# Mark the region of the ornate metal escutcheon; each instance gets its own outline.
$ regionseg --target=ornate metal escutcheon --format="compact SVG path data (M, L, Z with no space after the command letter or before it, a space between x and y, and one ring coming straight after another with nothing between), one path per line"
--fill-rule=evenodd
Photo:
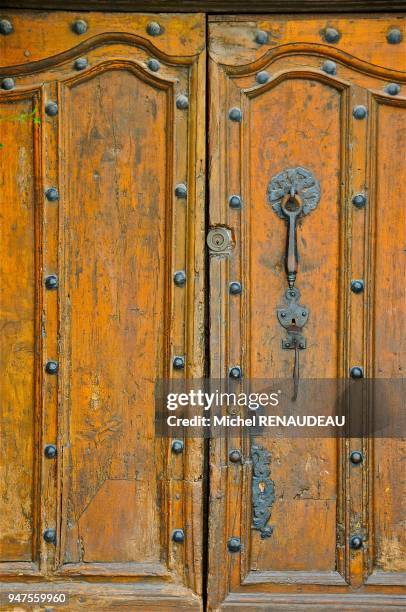
M253 518L252 527L261 532L261 539L269 538L273 532L273 528L267 524L271 515L272 507L275 500L275 486L274 481L270 479L270 469L271 453L261 446L253 445L251 451L252 465L253 469L252 484L252 500Z
M273 178L268 187L268 201L277 215L286 221L288 226L285 262L288 288L284 296L286 305L277 307L277 314L278 320L287 333L287 337L282 340L282 348L286 350L295 350L295 356L293 372L294 388L293 401L297 398L299 379L299 351L306 349L306 340L303 335L302 330L308 319L309 309L299 303L300 293L295 284L298 270L299 258L297 244L297 225L299 221L317 207L320 197L320 187L318 182L310 171L301 167L285 169Z

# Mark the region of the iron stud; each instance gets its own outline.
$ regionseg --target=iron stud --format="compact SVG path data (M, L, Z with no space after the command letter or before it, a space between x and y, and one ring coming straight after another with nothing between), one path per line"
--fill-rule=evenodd
M355 379L359 379L363 378L364 374L363 373L363 369L359 366L355 366L350 369L350 374L351 378Z
M351 291L356 294L362 293L364 289L364 281L362 280L352 280L351 283Z
M241 197L237 195L231 195L229 199L229 204L230 208L237 209L241 209L242 203Z
M327 27L324 31L323 37L326 43L337 43L340 39L341 36L338 30L334 29L336 28Z
M258 84L264 84L268 82L270 77L269 73L266 71L260 71L256 76L256 80Z
M331 60L327 60L323 63L322 70L328 74L333 75L337 74L336 73L336 69L337 67L335 62Z
M45 106L45 113L49 116L56 116L58 112L58 104L54 101L49 101L51 102L47 102Z
M399 44L402 40L403 36L401 31L397 28L393 28L388 32L387 36L387 40L389 44Z
M52 202L60 200L59 199L59 194L58 190L54 187L50 187L52 188L47 189L45 193L47 200Z
M241 550L241 541L239 537L231 537L228 541L227 545L228 549L228 551L233 553L242 551Z
M183 199L185 199L187 196L187 187L185 184L181 183L175 186L175 193L176 197Z
M184 271L176 271L174 275L174 281L175 285L180 286L181 286L185 285L186 281L186 275Z
M2 89L7 90L12 90L15 86L15 82L12 78L8 77L7 77L2 80L1 85Z
M188 109L189 105L189 102L187 96L183 95L179 95L176 99L176 107L181 110L185 110Z
M44 449L44 454L46 458L51 459L55 458L57 454L57 449L55 445L51 444L47 445L46 445Z
M43 536L45 542L55 544L56 542L56 533L55 529L53 529L49 528L44 531Z
M258 44L262 45L267 43L268 41L268 33L262 30L257 30L255 37L255 42Z
M58 278L57 276L52 274L52 275L47 276L45 279L45 287L49 290L57 289L58 287Z
M181 529L175 529L172 533L172 540L177 543L183 543L185 539L185 535L183 530Z
M148 60L148 67L151 71L155 72L159 71L160 67L160 64L158 60L152 58Z
M53 375L57 374L59 369L59 365L58 362L51 360L47 362L45 366L45 371L49 374Z
M384 89L384 91L390 95L398 95L400 92L401 88L399 84L395 83L389 83Z
M361 105L358 105L354 107L353 110L352 115L353 113L354 118L360 120L366 118L367 114L367 109L365 106Z
M234 107L230 109L229 114L229 119L236 122L241 122L242 118L242 113L240 109L236 107Z
M151 22L147 24L147 29L146 27L147 33L151 36L157 36L161 34L163 30L162 29L159 23L155 22Z
M356 550L358 550L362 548L363 544L362 538L359 536L353 536L350 541L350 545L351 549Z
M350 455L350 459L351 463L355 465L359 465L363 461L363 457L361 453L357 451L353 451Z
M234 449L230 451L229 456L229 460L233 463L237 463L241 462L242 458L241 452L239 450L235 449Z
M240 367L238 366L233 366L229 371L229 377L235 379L241 379L242 377L242 372Z
M0 34L4 35L8 35L12 33L13 32L13 28L12 24L9 20L5 19L1 19L3 20L0 20Z
M88 62L86 58L79 58L75 60L74 64L74 68L79 71L86 69L88 66Z
M83 20L82 19L78 19L73 22L71 27L72 31L78 35L84 34L87 31L88 27L87 23Z
M238 295L242 293L242 287L241 283L237 282L238 281L234 281L230 283L229 288L229 293L232 295Z
M366 206L367 200L366 196L363 194L360 193L353 196L355 197L352 198L352 202L355 207L360 209Z
M172 452L175 454L180 454L183 452L184 448L184 442L181 440L175 439L177 440L173 440L171 447Z
M173 360L173 368L177 370L181 370L184 369L185 365L185 361L183 357L181 356L175 356Z

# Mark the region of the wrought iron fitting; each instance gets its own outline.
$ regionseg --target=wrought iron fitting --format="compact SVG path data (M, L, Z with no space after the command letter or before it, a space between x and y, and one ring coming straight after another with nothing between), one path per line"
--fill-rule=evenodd
M229 119L235 122L241 122L242 118L242 112L239 108L235 107L234 107L229 110Z
M181 440L175 439L177 440L173 440L171 447L172 452L175 454L180 454L183 452L184 448L184 442Z
M57 289L58 287L58 278L56 275L52 274L48 275L45 279L45 285L46 289L51 290Z
M172 533L172 540L177 543L183 543L185 539L185 535L183 530L181 529L175 529Z
M156 72L160 70L160 64L158 60L151 58L150 60L149 58L147 65L148 67L151 71Z
M326 60L323 64L322 69L324 72L330 75L334 75L336 74L337 66L335 62L331 60Z
M71 28L74 33L78 35L81 35L85 33L88 29L88 25L84 20L80 19L73 21Z
M14 79L10 78L11 77L7 77L3 79L1 83L1 86L3 90L11 90L15 87L15 83Z
M356 379L361 379L364 377L363 368L359 366L355 366L350 369L350 374L351 378Z
M184 357L180 356L175 356L173 360L173 368L177 370L181 370L184 369L185 365L185 362Z
M231 195L229 198L229 204L230 208L235 209L241 209L242 205L242 200L240 196L238 195Z
M354 118L358 120L361 120L367 117L367 108L363 105L358 105L353 108L353 109L352 113Z
M231 230L225 227L219 226L211 229L208 233L206 241L209 248L212 254L216 255L225 254L230 252L233 246L233 240Z
M186 281L186 275L184 271L176 271L174 275L174 281L175 285L180 287L185 285Z
M387 40L389 44L398 44L402 41L403 37L401 30L397 28L391 28L387 34Z
M150 22L149 24L148 22L146 29L147 33L151 36L158 36L162 34L163 33L163 29L159 23L157 22Z
M268 72L266 71L261 71L257 73L256 78L256 82L259 84L264 84L268 82L270 78L270 76Z
M88 66L88 60L85 58L79 58L75 60L74 64L74 68L78 71L80 71L86 69Z
M363 460L363 456L362 456L361 452L357 451L353 451L350 455L350 460L352 464L357 465L361 464Z
M352 280L351 283L351 291L356 294L362 293L364 289L364 281L362 280Z
M323 39L328 43L332 44L336 43L340 40L341 36L340 32L336 29L331 27L326 27L323 33Z
M56 530L51 528L49 528L44 531L43 536L45 542L49 543L56 544Z
M48 201L52 202L60 200L59 199L59 194L58 190L54 187L53 187L46 189L45 195Z
M46 373L53 375L57 374L59 369L59 365L57 361L51 360L46 363L45 368Z
M46 103L45 108L45 113L49 116L56 116L58 113L58 104L54 101L50 101Z
M9 20L5 19L1 19L0 22L0 34L4 35L8 35L12 33L13 31L13 26L11 22Z
M232 553L236 553L241 551L242 547L240 538L234 536L229 539L227 545L228 551Z
M351 549L356 550L358 550L362 548L363 546L363 540L361 536L352 536L350 540L350 545Z
M57 453L57 449L55 445L51 444L47 445L46 445L44 449L44 454L47 459L52 459L56 457Z
M189 105L189 101L187 96L182 94L182 95L177 96L176 101L176 107L181 110L185 110L188 109Z
M258 44L262 45L267 43L269 39L268 33L265 31L261 30L257 30L255 36L255 42Z
M355 194L352 199L352 202L355 207L360 209L365 207L366 203L367 203L367 199L365 195L361 193L357 194Z
M385 86L384 91L388 94L394 96L399 94L401 89L400 85L396 83L389 83L389 84Z

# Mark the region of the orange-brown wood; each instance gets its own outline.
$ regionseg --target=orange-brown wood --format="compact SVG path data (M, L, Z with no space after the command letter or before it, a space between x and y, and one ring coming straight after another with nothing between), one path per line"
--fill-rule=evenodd
M0 16L13 22L13 34L0 37L0 78L13 77L15 88L0 91L1 276L0 575L2 593L64 592L69 598L67 609L202 610L206 578L208 610L353 609L383 610L404 605L405 561L402 441L396 438L308 439L254 438L271 452L271 476L277 490L270 523L275 530L268 540L252 529L251 442L241 431L210 441L210 475L205 472L203 440L186 440L184 454L171 453L171 441L154 436L154 383L162 377L199 378L210 361L212 378L227 378L230 366L241 365L245 380L291 377L293 354L281 348L282 329L275 315L286 285L284 265L286 223L273 212L265 196L270 178L286 167L309 167L321 183L321 203L298 227L299 269L297 284L311 315L304 331L309 345L301 356L301 379L346 379L351 365L362 365L368 378L404 379L405 293L405 142L406 34L403 15L248 16L6 10ZM209 97L210 225L230 227L234 245L229 255L210 254L210 290L204 289L206 18L209 22ZM341 36L336 45L324 42L325 27L337 28ZM242 538L242 553L228 553L227 542L232 535ZM210 348L205 355L205 305L210 308ZM391 27L403 30L403 42L393 45L386 38ZM351 204L353 194L366 192L368 204L361 210ZM50 358L59 361L59 376L45 374L44 365ZM46 290L43 279L50 274L58 274L59 290ZM352 449L364 452L363 465L354 466L347 460ZM204 516L203 479L210 477L208 516ZM351 112L355 105L366 105L368 117L357 122ZM350 293L350 280L364 278L364 294ZM185 530L185 543L176 545L170 538L175 527ZM185 355L185 371L172 371L173 356ZM57 445L57 459L45 459L43 450L48 443ZM350 537L362 533L363 550L350 550ZM172 274L186 270L186 286L175 287ZM227 461L231 448L243 451L242 464ZM76 35L71 26L77 18L86 21L87 31ZM229 208L228 197L241 194L242 211ZM229 282L242 282L242 296L229 295ZM231 107L242 108L242 123L227 118ZM177 183L187 183L187 199L174 197ZM43 531L56 529L56 545L44 542ZM337 63L334 76L321 70L326 59ZM389 82L401 84L400 94L390 95L384 89ZM48 202L45 191L57 186L60 200ZM365 418L372 418L374 396L365 401ZM50 100L59 104L56 117L44 112ZM268 71L270 81L261 85L255 79L259 71ZM188 95L188 109L175 106L178 95ZM258 29L269 35L264 46L254 41ZM146 31L152 21L162 26L158 37ZM84 71L74 67L79 57L88 60ZM149 69L150 58L159 60L159 71Z
M204 364L203 287L204 162L205 23L203 15L149 15L45 13L9 13L15 32L2 39L2 72L15 80L15 89L0 92L2 214L2 449L1 572L7 580L7 591L16 591L16 583L26 580L50 580L63 592L67 583L102 579L104 584L93 593L91 607L102 609L108 599L125 608L168 608L201 609L203 509L202 501L203 441L187 441L183 455L171 454L171 440L154 437L154 382L166 377L201 376ZM73 19L85 19L89 31L81 37L70 30ZM59 290L45 290L44 277L58 273ZM44 365L49 359L60 362L57 377L44 373ZM156 38L147 34L146 25L158 20L164 32ZM174 286L173 273L185 269L188 281L184 287ZM172 371L173 356L185 355L185 372ZM180 182L188 185L188 199L175 198L175 186ZM44 445L57 444L57 459L44 459ZM44 542L42 535L46 528L56 529L56 545ZM48 201L44 193L51 187L59 189L59 201ZM71 610L79 607L80 587L72 589ZM172 531L184 529L185 543L172 542ZM188 96L188 108L178 108L175 101L180 94ZM57 116L44 112L50 100L58 104ZM75 61L85 56L89 65L82 71L75 68ZM158 72L147 67L150 58L160 61ZM119 586L122 580L132 585L128 593Z
M298 225L298 245L300 257L297 285L311 314L304 330L308 345L301 355L301 379L346 379L352 365L362 365L367 376L401 377L406 363L401 348L405 322L404 268L400 264L405 233L404 154L406 58L405 43L390 46L385 37L392 27L405 28L403 15L387 17L211 16L209 27L210 61L210 226L225 225L234 233L235 247L230 255L210 255L211 373L214 378L226 377L231 366L239 364L247 380L291 378L293 355L280 347L285 333L275 316L286 286L285 261L286 225L267 203L267 188L271 178L286 168L303 167L311 170L321 184L321 197L318 207ZM294 609L338 609L380 605L377 593L386 594L393 605L399 605L400 585L404 584L404 538L400 525L403 512L399 440L274 439L271 434L254 439L271 452L271 474L276 494L270 522L274 530L270 539L261 539L259 531L252 529L250 444L241 431L241 437L212 441L209 564L209 609L279 609L278 604ZM326 27L336 28L342 34L337 44L326 44L322 35ZM365 191L369 205L360 211L351 204L353 194ZM242 466L228 463L229 449L240 448L245 456ZM229 537L240 536L243 550L239 555L226 550ZM363 466L350 466L349 454L353 450L364 450ZM364 550L350 550L349 543L352 534L364 535ZM366 291L359 295L350 292L350 280L365 279ZM357 121L351 113L356 105L366 105L369 116ZM402 85L401 94L392 97L383 90L390 81ZM242 211L230 208L227 201L232 194L242 196ZM242 282L242 296L229 296L229 281ZM233 106L242 109L242 122L231 121L227 115ZM268 43L260 45L254 42L258 29L268 33ZM337 63L334 76L321 69L326 59ZM269 81L260 85L255 77L261 71L269 72ZM393 188L398 204L387 210ZM299 387L298 403L304 399ZM372 402L364 408L372 412Z

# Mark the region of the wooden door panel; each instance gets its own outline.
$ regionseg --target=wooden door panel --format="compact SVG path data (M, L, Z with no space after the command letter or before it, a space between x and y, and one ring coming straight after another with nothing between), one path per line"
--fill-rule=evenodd
M404 172L403 136L405 125L403 89L406 78L404 44L388 44L387 35L392 28L404 27L401 16L326 19L322 17L210 17L210 225L230 227L235 244L230 254L210 255L211 314L211 373L214 378L227 377L230 367L240 365L244 379L280 379L292 376L293 354L280 346L284 332L275 315L287 285L284 263L286 227L266 199L270 180L285 168L308 168L320 183L321 196L318 206L298 226L300 302L311 311L304 332L308 345L301 355L300 376L304 379L346 379L352 366L361 364L366 377L401 378L405 363L398 338L405 320L404 271L400 263L404 232L404 206L384 218L391 183L395 188ZM400 602L398 586L403 583L401 520L403 508L400 491L401 467L392 469L393 457L401 454L401 442L396 439L352 439L256 437L251 441L241 432L211 443L211 505L209 563L209 609L235 608L244 605L259 609L275 605L348 607L373 603L378 583L383 604ZM270 452L270 477L276 490L269 521L274 533L266 540L252 525L254 509L251 448L254 443ZM363 464L355 467L347 459L354 448L363 450ZM227 461L231 448L242 449L244 460L241 465ZM232 536L241 538L241 553L229 553L227 543ZM360 295L350 291L351 279L364 279L365 291ZM242 296L228 295L230 281L242 282ZM358 209L351 201L356 193L366 194L367 206ZM352 550L349 540L358 533L364 538L362 550ZM327 27L338 30L339 42L329 44L325 39ZM229 197L236 193L243 201L240 210L229 206ZM388 303L400 323L395 327L387 321ZM366 117L358 119L352 114L356 106L366 107ZM391 81L403 88L392 95L386 88ZM231 108L241 110L240 121L229 115ZM373 401L364 407L371 419ZM257 43L258 32L267 42Z
M371 246L370 284L375 292L370 322L371 369L377 379L404 379L406 349L405 345L406 325L404 312L406 303L405 280L406 273L404 251L406 232L406 220L405 211L406 193L404 181L406 152L405 138L406 130L406 100L388 100L378 96L373 99L373 109L376 121L374 169L376 181L374 197L375 213L371 219L370 232L373 239ZM404 467L405 443L401 438L378 438L370 441L369 452L376 467L371 479L371 514L373 546L369 552L369 570L368 584L406 584L406 548L404 522L406 507L404 491L405 485ZM394 189L401 203L400 207L390 205ZM404 405L404 394L399 399L399 407ZM398 385L395 393L399 394L404 386Z
M37 352L38 336L38 298L36 286L37 250L40 239L38 224L37 186L33 170L38 163L38 131L31 119L17 122L17 117L32 116L39 101L35 93L15 93L0 101L0 112L3 120L0 124L0 143L7 156L7 164L1 163L0 180L2 194L0 255L1 275L0 289L1 293L1 424L0 495L4 503L1 522L0 545L0 557L3 562L32 562L35 543L35 533L31 519L37 512L35 495L37 464L34 452L36 433L36 396L38 389L36 374L39 365Z
M94 606L96 596L139 607L176 605L190 609L201 608L202 484L202 442L191 440L179 456L171 452L171 440L155 437L154 383L161 378L202 375L204 338L200 331L203 298L202 241L204 170L204 19L200 16L159 16L161 30L157 37L146 33L152 15L125 15L52 13L48 14L10 13L16 37L4 47L7 66L1 71L16 82L12 91L2 90L2 107L18 112L32 108L34 95L40 124L3 122L8 128L1 153L11 162L3 180L9 185L5 231L12 237L4 264L4 307L11 324L5 352L10 351L5 388L8 408L5 413L6 432L18 422L27 438L17 460L20 497L3 515L7 527L4 574L16 582L15 562L34 561L19 567L23 575L53 577L53 588L69 592L73 610L81 593L75 582L102 577L106 587L88 595ZM21 254L27 260L18 285L13 285L7 276L14 264L18 274ZM24 355L24 371L15 390L13 363ZM82 37L72 32L73 19L85 19L88 28ZM53 29L57 34L45 56L40 40ZM174 372L171 365L175 355L185 355L185 371ZM44 281L48 274L58 274L58 290L45 289ZM57 446L57 459L44 458L44 447L51 442ZM187 283L176 287L172 278L177 270L185 270ZM59 363L57 376L43 370L49 359ZM187 198L176 197L174 188L180 183L187 185ZM173 543L172 531L183 529L185 543ZM14 459L21 442L5 449L8 461ZM44 530L55 529L56 543L43 541ZM134 586L132 595L123 592L119 584L124 578ZM30 63L21 57L22 40L29 52ZM57 103L57 112L48 111L50 102ZM40 466L42 476L37 480L34 466ZM36 398L36 380L42 381ZM6 485L14 489L8 475Z

